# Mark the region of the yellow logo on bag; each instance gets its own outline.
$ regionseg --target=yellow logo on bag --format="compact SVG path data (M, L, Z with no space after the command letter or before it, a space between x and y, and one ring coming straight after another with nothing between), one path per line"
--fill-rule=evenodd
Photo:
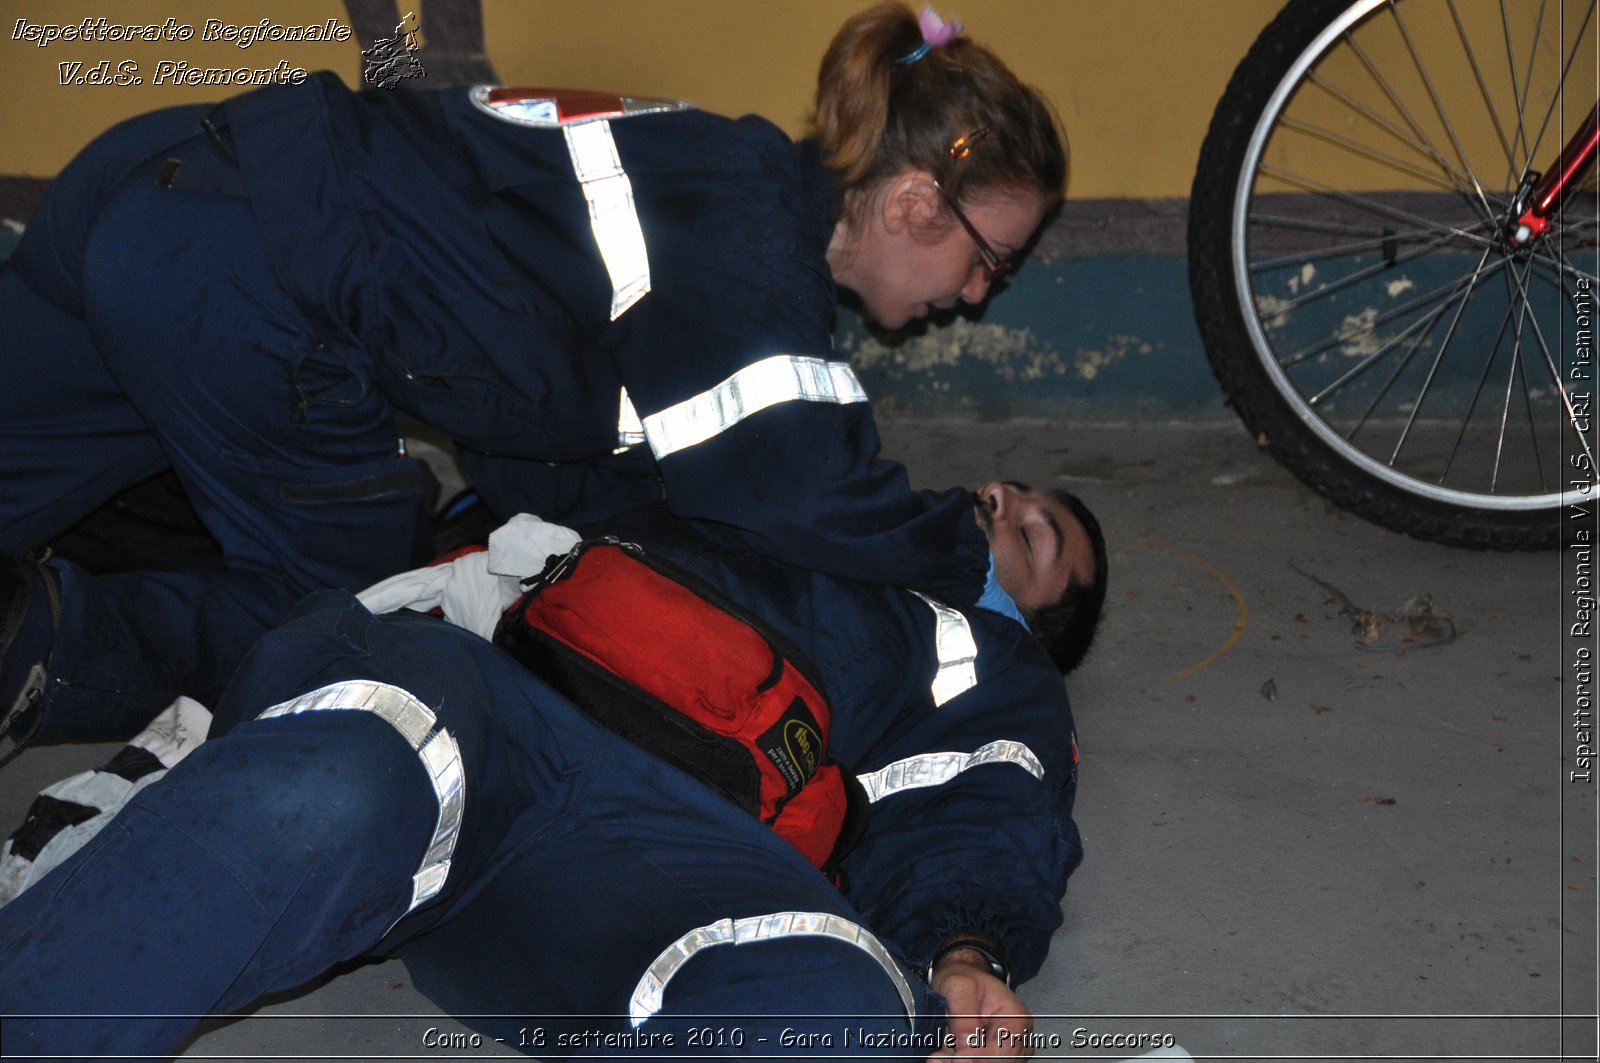
M786 722L784 730L784 742L785 748L807 778L814 774L820 761L821 739L817 731L803 721L791 720Z

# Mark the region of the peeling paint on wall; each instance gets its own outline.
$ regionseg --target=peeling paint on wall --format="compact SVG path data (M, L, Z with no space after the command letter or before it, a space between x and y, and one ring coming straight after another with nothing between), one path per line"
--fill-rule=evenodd
M1299 275L1289 277L1288 286L1291 294L1298 294L1302 287L1309 289L1316 274L1316 268L1314 264L1308 262L1303 265Z
M1268 294L1255 294L1254 301L1264 328L1269 330L1281 327L1287 321L1287 312L1292 304L1287 300Z
M1146 355L1153 353L1155 346L1134 336L1116 335L1109 338L1105 347L1100 349L1079 348L1074 358L1074 369L1083 380L1093 380L1101 370L1122 360L1131 353Z
M1014 328L959 319L949 325L937 328L893 346L886 345L871 337L844 344L858 368L877 370L897 379L907 374L929 374L941 367L954 367L967 360L991 366L996 377L1007 382L1026 382L1066 374L1067 368L1059 353L1040 341L1030 328Z
M929 322L906 337L876 337L857 313L842 311L832 339L839 357L849 357L875 406L902 415L999 418L1080 417L1087 419L1122 419L1131 415L1229 417L1203 354L1187 294L1187 263L1183 257L1070 256L1048 265L1033 257L1008 281L1007 290L975 318L962 315Z
M1383 339L1376 332L1378 309L1369 306L1358 314L1345 317L1338 332L1338 337L1342 342L1341 353L1348 357L1363 357L1377 353L1383 346Z

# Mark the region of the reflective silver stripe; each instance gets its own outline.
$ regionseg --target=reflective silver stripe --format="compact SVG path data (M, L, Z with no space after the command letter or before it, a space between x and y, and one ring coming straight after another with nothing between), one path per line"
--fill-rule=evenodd
M844 404L867 401L867 395L847 362L831 362L815 356L773 355L740 369L717 386L643 419L645 435L657 460L711 438L758 411L785 401L805 401Z
M635 445L645 442L644 427L625 388L620 390L620 404L617 431L617 446L614 453L618 453Z
M464 804L464 776L458 744L446 728L437 725L437 717L423 702L399 687L375 681L347 681L332 684L264 710L261 719L322 710L352 710L372 712L392 725L417 752L428 774L439 805L439 813L431 842L413 878L412 898L407 913L438 893L446 879L462 819Z
M1001 740L984 745L972 753L944 752L919 755L897 761L876 772L858 777L873 804L883 798L905 790L936 786L949 781L965 771L981 765L999 763L1019 766L1042 781L1045 770L1035 754L1024 743L1008 740Z
M935 705L940 706L977 684L975 664L978 652L968 619L959 611L917 592L913 591L934 611L936 619L935 644L938 666L931 688Z
M693 105L683 100L648 97L607 97L597 93L546 88L529 88L480 84L469 89L469 98L477 109L499 120L526 127L544 129L631 116L693 109Z
M767 915L723 920L689 931L665 949L649 967L637 985L630 1001L631 1025L636 1028L660 1011L668 982L696 954L706 948L727 944L740 945L789 937L828 937L848 943L868 953L887 973L900 996L909 1022L916 1017L915 998L904 976L886 949L869 931L850 920L834 914L814 912L780 912Z
M651 285L646 247L635 206L631 182L623 169L608 120L562 126L575 173L588 205L592 230L614 288L610 317L614 321L651 290Z

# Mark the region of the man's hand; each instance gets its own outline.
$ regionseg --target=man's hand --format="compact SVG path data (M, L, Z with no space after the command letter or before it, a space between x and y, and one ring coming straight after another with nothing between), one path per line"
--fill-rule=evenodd
M1024 1060L1034 1053L1028 1035L1032 1030L1032 1014L1010 988L992 973L985 959L974 950L956 949L941 957L933 972L930 986L947 999L948 1029L955 1046L932 1054L930 1060L971 1057Z

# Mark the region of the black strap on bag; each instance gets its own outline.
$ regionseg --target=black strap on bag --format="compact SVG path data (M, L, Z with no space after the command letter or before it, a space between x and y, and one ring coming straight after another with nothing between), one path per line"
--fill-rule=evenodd
M856 777L826 757L831 714L819 672L805 654L782 634L694 574L633 544L606 539L584 541L548 567L501 619L494 641L611 730L696 778L766 823L830 876L865 829L868 800Z

